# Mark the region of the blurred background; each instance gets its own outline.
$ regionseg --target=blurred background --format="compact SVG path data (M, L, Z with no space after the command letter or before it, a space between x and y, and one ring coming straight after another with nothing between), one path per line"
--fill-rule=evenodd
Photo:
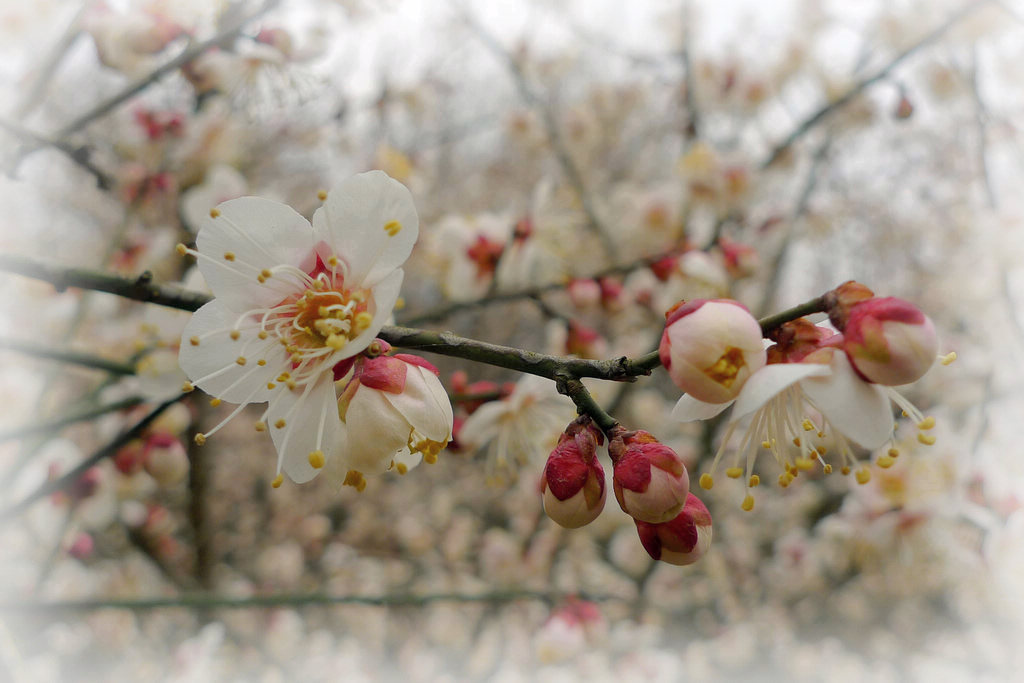
M0 1L0 297L0 481L0 680L349 681L1009 680L1024 669L1024 460L1019 432L1024 405L1024 192L1024 4L1009 0L712 2L708 0L441 2L429 0L285 0L266 2ZM189 438L229 414L198 393L167 407L145 429L116 440L182 386L175 353L188 313L18 275L70 267L206 290L175 244L192 242L202 216L220 201L244 195L269 196L310 217L320 191L352 173L381 168L410 187L420 215L422 236L409 263L397 322L534 350L596 358L644 354L657 346L667 308L684 297L734 297L760 316L795 305L850 279L921 306L959 360L900 391L938 422L932 447L897 432L902 456L863 487L841 476L804 478L789 488L762 487L754 512L741 511L739 489L725 484L700 494L714 517L714 543L701 562L684 568L653 562L640 545L631 519L610 503L595 524L567 531L544 517L537 488L545 457L575 410L548 382L430 354L454 400L457 427L476 425L433 465L373 480L363 493L322 480L270 489L277 457L269 440L239 419L200 450ZM683 455L695 480L722 437L718 421L682 425L669 419L679 391L658 371L634 384L587 382L600 402L627 427L648 429ZM96 454L95 463L60 491L22 501ZM501 407L492 423L473 417L484 401ZM779 474L761 461L766 482Z

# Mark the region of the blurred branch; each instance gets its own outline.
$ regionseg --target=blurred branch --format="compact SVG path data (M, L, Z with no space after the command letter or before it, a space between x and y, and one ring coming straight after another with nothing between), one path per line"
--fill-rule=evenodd
M256 608L341 605L350 604L391 607L396 606L419 607L441 602L466 603L496 603L526 601L538 601L553 605L566 600L577 599L594 602L629 601L634 599L613 595L515 590L475 594L444 593L423 595L387 595L375 596L311 594L286 594L255 596L241 598L199 594L188 594L175 597L140 599L105 599L38 602L32 601L9 601L0 603L0 611L24 611L53 614L72 613L102 609L122 609L136 611L183 608L247 609Z
M187 396L187 393L182 393L161 403L132 427L92 454L68 472L57 478L46 482L35 491L23 499L0 512L0 523L9 522L38 500L55 492L63 490L73 484L87 471L105 458L114 454L123 446L141 435L148 426L167 409Z
M4 432L0 432L0 443L10 440L24 437L36 434L53 433L69 425L94 419L103 415L129 409L142 403L146 400L141 397L130 397L113 403L92 408L56 418L17 428Z
M981 94L979 82L977 45L972 45L969 78L974 106L978 140L977 156L987 200L990 208L996 208L998 203L991 177L987 154L987 145L989 114Z
M14 255L0 254L0 270L50 282L59 293L70 287L106 292L127 298L190 311L194 311L210 299L209 295L187 291L175 286L157 285L152 282L152 276L147 270L133 280L85 269L69 268L39 262Z
M692 15L692 8L689 0L684 0L683 7L683 42L680 52L680 57L684 70L684 87L685 103L688 120L684 129L684 139L693 141L699 138L700 130L700 116L696 98L696 88L695 75L692 56L690 51L691 43L691 34L690 27Z
M600 240L607 256L614 262L615 258L615 247L611 240L609 231L597 215L591 196L586 188L581 172L573 160L552 112L543 100L532 90L520 65L512 54L507 51L468 11L463 11L463 19L487 48L506 65L520 95L525 102L539 112L549 143L566 178L578 197L589 228Z
M889 63L871 75L859 81L838 98L824 105L799 124L779 143L774 147L768 157L761 165L762 169L769 167L783 155L796 142L834 112L846 106L871 85L885 78L898 66L909 57L941 37L958 22L984 5L989 4L990 0L976 0L958 10L944 22L893 58Z
M113 185L113 180L107 173L92 163L90 149L85 146L76 146L64 141L49 138L33 132L13 122L0 118L0 126L9 132L31 148L20 152L21 156L42 147L52 147L62 152L74 162L94 176L98 187L103 190L109 190ZM11 167L15 166L18 161L13 161Z
M9 339L0 338L0 348L17 352L32 356L104 371L117 375L135 375L135 364L128 364L84 353L68 350L41 347L33 343Z

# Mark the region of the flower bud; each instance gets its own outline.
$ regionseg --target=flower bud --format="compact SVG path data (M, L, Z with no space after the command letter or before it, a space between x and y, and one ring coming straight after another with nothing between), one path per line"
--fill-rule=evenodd
M854 305L850 310L844 334L845 339L844 348L854 367L865 379L879 384L892 386L911 383L922 377L936 360L938 349L938 338L931 320L915 306L900 298L889 297L869 299Z
M558 524L567 528L577 528L592 522L602 511L606 496L604 470L596 456L596 447L604 437L588 421L576 420L561 436L559 442L547 460L542 481L542 489L544 509L547 515Z
M162 486L171 486L181 481L188 473L190 464L186 451L180 439L170 434L164 433L156 433L149 437L144 448L143 463L145 470Z
M749 376L765 364L766 358L759 324L742 304L729 300L697 300L679 304L666 313L666 325L659 348L661 362L676 385L697 400L718 404L734 399Z
M638 535L644 548L653 559L681 566L694 563L705 554L712 540L712 522L710 513L702 502L693 494L688 494L685 505L680 513L672 520L661 524L654 524L635 519Z
M850 311L854 305L874 297L874 291L862 284L852 280L842 284L824 295L825 310L828 314L830 321L840 332L844 331Z
M677 516L686 501L689 490L689 477L685 466L677 454L645 431L618 433L609 441L609 453L614 463L613 485L616 498L622 510L636 519L654 524L666 522Z

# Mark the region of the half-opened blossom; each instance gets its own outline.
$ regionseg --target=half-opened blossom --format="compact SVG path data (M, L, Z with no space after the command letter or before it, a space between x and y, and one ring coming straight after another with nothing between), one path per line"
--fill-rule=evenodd
M251 403L268 403L255 428L271 430L278 453L278 468L301 482L310 478L308 457L342 438L334 385L334 367L365 349L388 319L397 299L404 274L400 267L410 254L418 233L418 219L409 190L380 171L372 171L343 180L326 195L324 204L314 213L312 225L290 207L267 199L245 196L216 206L198 234L196 250L179 245L179 252L193 254L215 299L197 310L182 334L180 364L190 379L185 388L199 387L219 401L239 404L227 419L196 439L200 444Z
M353 376L338 400L338 414L341 420L340 438L330 453L312 455L285 468L296 481L311 479L329 458L332 471L344 476L343 482L362 490L366 476L393 469L402 475L425 459L429 463L436 462L438 454L452 438L453 414L450 402L434 366L420 357L406 354L380 356L358 361Z
M681 511L672 520L658 524L654 524L634 519L641 544L653 559L676 565L683 566L697 562L707 551L712 541L712 521L710 513L702 502L690 492Z
M621 509L635 519L656 524L669 521L678 515L686 502L689 491L689 476L686 468L680 457L672 449L658 441L651 433L641 430L628 432L623 431L610 436L609 454L614 463L613 478L613 489Z
M929 370L936 361L938 349L938 338L932 321L918 308L905 300L894 297L876 298L858 302L850 308L844 329L844 348L857 371L869 381L889 386L907 384L917 381Z

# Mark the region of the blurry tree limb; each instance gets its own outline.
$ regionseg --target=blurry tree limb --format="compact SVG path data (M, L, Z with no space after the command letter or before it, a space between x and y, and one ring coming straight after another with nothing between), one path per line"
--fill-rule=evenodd
M769 167L791 148L793 144L828 117L851 102L871 85L885 78L904 61L918 51L940 38L961 20L983 6L989 4L990 0L976 0L969 3L953 14L944 22L898 54L879 70L857 82L841 96L825 104L800 123L780 142L772 150L759 167L763 169Z
M32 356L104 371L116 375L132 375L136 372L135 365L108 359L90 354L69 350L43 347L31 342L0 338L0 349L5 349Z
M533 91L522 68L513 55L506 50L495 37L482 26L468 11L463 11L463 19L487 48L505 64L522 99L539 113L550 146L566 178L578 197L589 228L599 239L609 259L614 262L615 258L615 247L611 240L608 228L599 217L594 206L592 198L585 185L581 172L572 158L553 113L543 100Z
M969 78L975 114L975 120L978 138L977 145L978 164L982 179L987 201L990 208L997 208L998 200L994 188L987 154L989 114L981 93L979 81L977 45L973 45L971 51Z
M9 430L4 432L0 432L0 443L10 440L38 434L53 433L71 424L88 421L110 413L129 409L143 403L146 399L136 396L123 399L116 402L87 409L62 416Z
M75 163L94 176L98 187L104 190L110 189L113 185L113 180L106 172L91 162L91 150L86 146L74 145L65 141L46 137L33 132L13 122L0 118L0 126L21 140L22 144L30 147L32 151L40 148L49 146L63 153ZM23 149L19 154L23 156L27 152ZM12 166L16 165L15 161Z
M186 397L188 393L182 393L161 403L134 425L107 444L96 451L72 469L59 477L46 482L31 494L0 512L0 523L9 522L38 500L72 485L87 471L105 458L112 456L122 447L140 436L149 425L166 410Z

